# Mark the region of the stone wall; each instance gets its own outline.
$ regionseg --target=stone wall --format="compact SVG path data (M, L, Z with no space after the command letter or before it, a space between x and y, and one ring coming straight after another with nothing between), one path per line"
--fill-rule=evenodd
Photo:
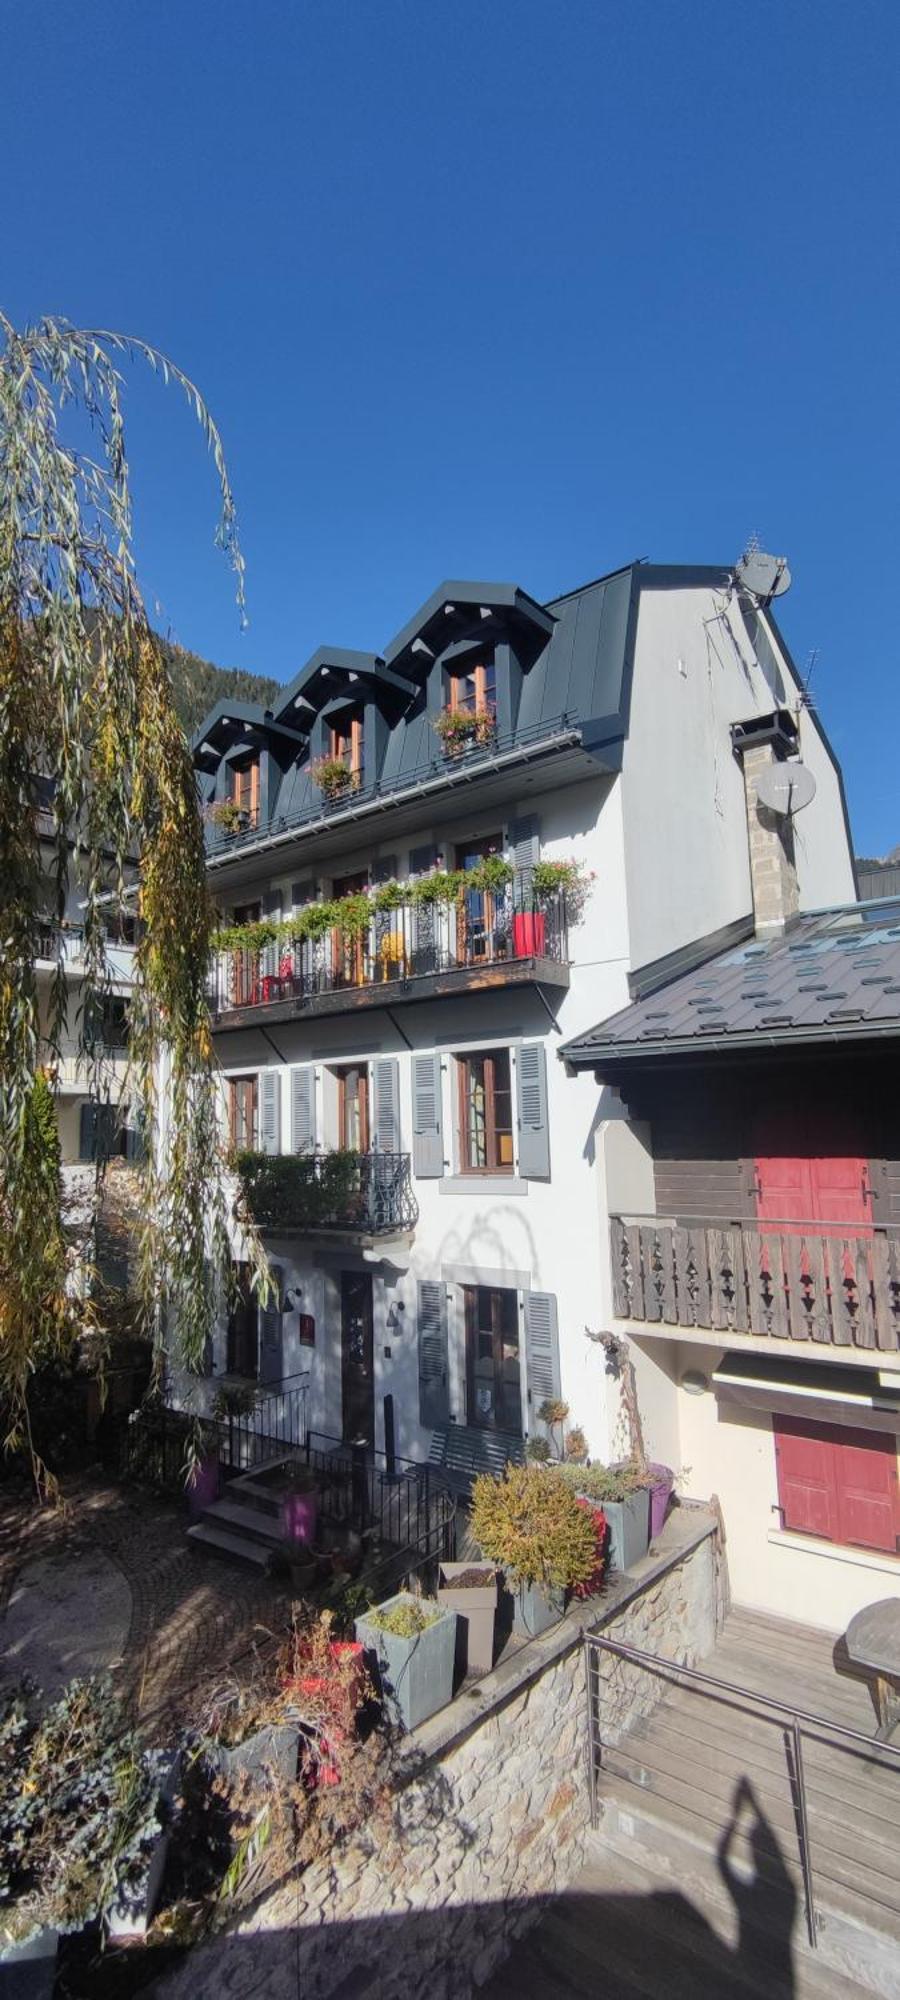
M327 1862L315 1863L266 1900L249 1919L192 1954L179 1971L153 1988L167 2000L242 2000L256 1993L270 2000L319 2000L340 1995L345 2000L466 2000L506 1954L513 1940L539 1913L543 1899L561 1891L580 1870L589 1833L588 1737L583 1633L590 1628L681 1661L696 1659L713 1645L722 1608L714 1519L703 1509L677 1509L647 1560L608 1591L599 1619L596 1604L582 1607L552 1632L524 1647L409 1738L410 1776L395 1794L386 1822L365 1828ZM615 1741L663 1692L647 1675L608 1656L596 1683L602 1733Z

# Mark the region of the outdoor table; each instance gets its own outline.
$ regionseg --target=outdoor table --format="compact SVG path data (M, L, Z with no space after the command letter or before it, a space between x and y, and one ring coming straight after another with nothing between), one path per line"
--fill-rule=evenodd
M874 1740L887 1742L900 1721L900 1595L877 1601L857 1613L848 1626L845 1643L849 1660L874 1675L876 1709L879 1721Z

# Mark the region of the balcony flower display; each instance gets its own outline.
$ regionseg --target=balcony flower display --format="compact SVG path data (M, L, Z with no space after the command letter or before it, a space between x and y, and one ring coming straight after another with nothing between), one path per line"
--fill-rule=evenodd
M330 803L359 788L360 774L353 771L341 757L324 756L310 766L310 776Z
M493 742L496 731L496 716L492 707L479 710L444 709L435 720L433 726L441 742L444 755L451 758L459 757L469 747L487 747Z
M208 821L226 835L232 836L247 829L250 824L250 813L231 797L212 802L207 808L206 815Z

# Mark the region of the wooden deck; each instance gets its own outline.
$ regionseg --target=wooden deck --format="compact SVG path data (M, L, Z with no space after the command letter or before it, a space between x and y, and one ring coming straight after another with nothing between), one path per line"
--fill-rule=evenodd
M850 2000L873 1992L891 2000L900 1994L900 1761L856 1756L822 1739L803 1740L819 1940L817 1953L808 1946L794 1792L783 1728L755 1713L749 1703L671 1685L658 1706L617 1748L603 1751L599 1788L601 1821L588 1868L566 1896L555 1901L486 1990L490 2000L559 2000L559 1996L602 1996L602 2000L695 2000L695 1996L766 1995L768 2000ZM867 1683L847 1671L835 1639L788 1622L736 1610L704 1669L718 1678L872 1735L876 1718Z

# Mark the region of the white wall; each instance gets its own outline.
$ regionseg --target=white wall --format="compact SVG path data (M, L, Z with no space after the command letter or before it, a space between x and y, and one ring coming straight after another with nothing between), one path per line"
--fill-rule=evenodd
M642 591L639 604L629 736L625 747L622 782L631 959L638 968L751 912L752 902L743 776L731 747L730 725L781 705L796 708L797 686L786 661L781 660L784 692L774 691L755 655L736 600L709 588ZM852 870L836 777L812 717L801 715L801 748L818 782L817 799L797 818L798 872L803 908L854 898Z

